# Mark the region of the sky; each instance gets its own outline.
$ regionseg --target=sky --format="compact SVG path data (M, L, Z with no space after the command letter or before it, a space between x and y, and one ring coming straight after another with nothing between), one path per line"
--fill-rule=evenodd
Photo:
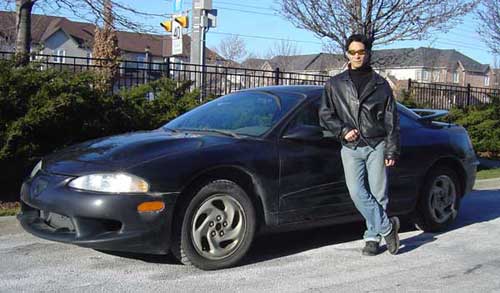
M246 1L224 0L213 0L213 8L218 10L217 27L210 29L207 35L207 47L212 48L217 46L221 40L232 34L238 35L244 41L248 51L258 56L263 56L281 39L293 42L297 47L300 54L314 54L324 51L321 40L312 32L297 28L281 16L276 13L274 9L278 7L275 0L260 0ZM463 18L463 23L458 25L447 33L439 32L435 33L428 39L420 41L401 41L386 45L377 46L373 49L431 47L441 49L454 49L472 58L481 63L494 65L494 58L475 30L479 22L471 13ZM173 0L121 0L121 2L129 5L139 10L157 14L171 14L173 10ZM156 33L162 34L167 33L158 24L166 18L158 16L159 17L142 17L141 21L150 25L154 28ZM44 13L65 16L73 20L78 20L70 12L62 11L49 11L45 10ZM192 0L183 0L183 10L190 10L192 6ZM39 9L35 8L35 13L42 13Z

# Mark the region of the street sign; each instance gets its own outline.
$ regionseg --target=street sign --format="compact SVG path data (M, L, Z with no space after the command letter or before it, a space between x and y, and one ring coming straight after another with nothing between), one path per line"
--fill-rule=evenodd
M181 12L182 10L183 4L183 0L173 0L173 11L174 13Z
M193 8L196 9L208 10L212 9L212 0L193 0Z
M172 42L172 55L182 55L183 53L183 46L182 27L181 25L175 18L179 16L174 16L172 22L172 36L171 34Z

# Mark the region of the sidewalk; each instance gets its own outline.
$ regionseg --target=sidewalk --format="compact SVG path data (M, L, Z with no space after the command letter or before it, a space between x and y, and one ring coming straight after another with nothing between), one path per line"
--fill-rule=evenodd
M476 180L473 189L476 190L485 190L500 189L500 178L491 178L493 179L488 179Z

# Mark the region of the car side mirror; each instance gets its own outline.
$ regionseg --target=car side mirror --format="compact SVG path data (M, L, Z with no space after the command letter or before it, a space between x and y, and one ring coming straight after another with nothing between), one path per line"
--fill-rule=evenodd
M321 140L323 137L323 130L320 126L306 125L300 125L300 126L289 129L283 137L285 139L305 140L316 141Z

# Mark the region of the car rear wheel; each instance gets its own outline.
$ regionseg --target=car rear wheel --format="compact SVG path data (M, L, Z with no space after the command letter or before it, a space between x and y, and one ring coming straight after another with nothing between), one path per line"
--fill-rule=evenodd
M201 269L210 270L226 268L235 265L248 251L255 233L256 215L252 202L244 190L235 183L228 180L215 180L202 187L183 210L182 219L176 230L172 252L183 264L193 265Z
M432 170L428 175L423 187L417 207L416 216L416 227L426 232L434 232L443 231L451 225L457 217L460 204L461 194L460 186L458 183L458 177L454 171L446 167L439 167Z

